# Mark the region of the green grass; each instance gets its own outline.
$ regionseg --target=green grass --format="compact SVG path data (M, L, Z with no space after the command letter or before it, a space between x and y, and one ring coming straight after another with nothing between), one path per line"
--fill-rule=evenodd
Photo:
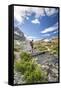
M34 48L39 51L42 51L47 50L45 46L40 44L39 45L35 45L35 47Z
M22 52L20 56L21 56L21 60L15 62L15 70L22 73L24 75L24 79L26 82L27 83L40 83L44 81L45 82L47 82L47 73L46 72L42 72L44 71L42 70L40 65L38 65L36 61L35 62L35 58L34 60L31 55L25 52Z
M34 45L35 47L34 48L39 51L43 51L47 50L46 46L51 50L49 52L53 54L58 54L58 43L50 42L52 43L46 43L46 45L42 44L44 43L39 43Z
M50 48L52 53L54 54L58 54L58 45L54 45L52 46L54 47Z

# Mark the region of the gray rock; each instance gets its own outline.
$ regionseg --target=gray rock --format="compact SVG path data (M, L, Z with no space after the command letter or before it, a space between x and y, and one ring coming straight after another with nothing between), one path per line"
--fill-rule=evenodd
M23 75L20 74L22 73L15 71L14 72L14 84L24 84L25 82L23 79Z
M21 41L25 40L25 38L24 34L18 27L14 27L14 40L20 40Z

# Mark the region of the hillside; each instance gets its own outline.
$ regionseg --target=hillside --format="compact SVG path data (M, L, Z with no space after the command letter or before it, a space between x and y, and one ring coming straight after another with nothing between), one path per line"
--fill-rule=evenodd
M35 41L34 44L34 48L39 51L43 51L46 50L53 54L57 54L58 52L58 38L57 37L52 39L48 42L42 41L43 40Z

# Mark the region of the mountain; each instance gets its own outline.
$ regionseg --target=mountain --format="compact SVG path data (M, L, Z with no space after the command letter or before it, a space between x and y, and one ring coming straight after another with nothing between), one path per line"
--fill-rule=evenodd
M23 32L17 27L14 27L14 40L18 40L23 41L26 39Z

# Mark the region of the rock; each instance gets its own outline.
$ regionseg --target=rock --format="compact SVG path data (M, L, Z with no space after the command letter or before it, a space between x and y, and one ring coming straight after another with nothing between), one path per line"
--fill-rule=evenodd
M23 75L20 74L22 73L15 71L14 72L14 84L24 84L25 82L23 79Z
M17 27L14 27L14 40L17 40L24 41L25 39L24 33Z
M42 64L42 69L47 72L48 76L48 82L57 82L58 80L58 68L57 70L58 66L56 66L53 64L44 64L43 66Z

